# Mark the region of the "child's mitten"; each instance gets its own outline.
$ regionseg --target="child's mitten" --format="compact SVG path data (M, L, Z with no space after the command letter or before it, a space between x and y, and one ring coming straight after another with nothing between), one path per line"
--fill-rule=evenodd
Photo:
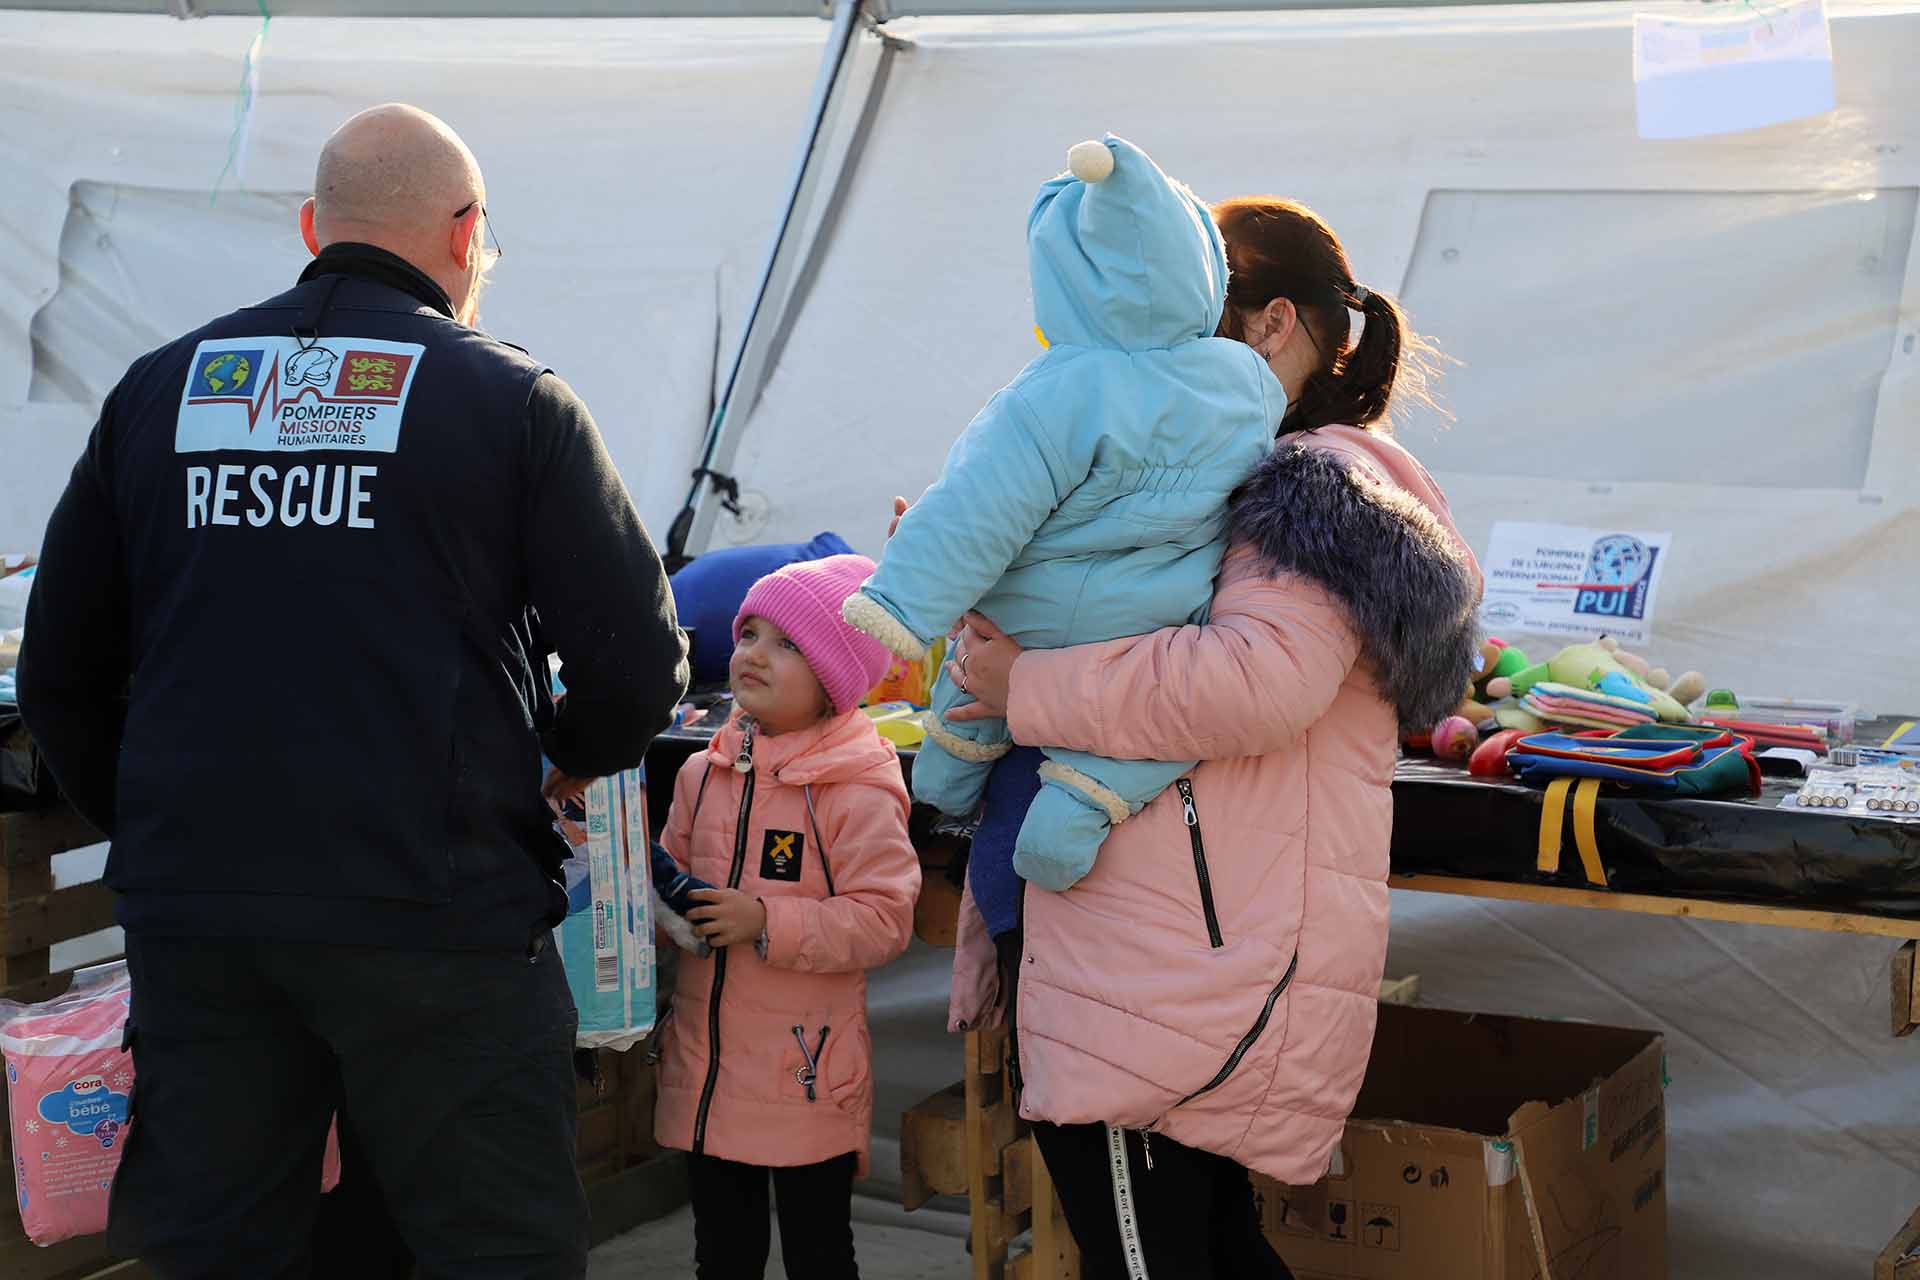
M678 947L698 957L711 954L711 946L695 934L693 927L686 918L686 913L696 905L689 899L692 892L714 887L680 869L669 853L658 842L651 845L650 862L656 920Z

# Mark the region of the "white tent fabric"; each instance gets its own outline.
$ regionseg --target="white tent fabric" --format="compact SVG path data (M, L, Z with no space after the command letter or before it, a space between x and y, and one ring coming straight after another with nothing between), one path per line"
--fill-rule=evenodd
M321 141L353 110L397 97L432 104L483 157L506 255L481 306L488 327L548 359L588 400L647 520L660 531L678 506L710 412L722 297L753 285L819 52L822 24L812 20L712 22L411 22L275 20L268 34L245 174L208 201L232 135L240 58L258 22L0 14L0 172L0 493L0 546L32 549L105 393L133 358L203 320L286 287L307 259L294 222Z
M1840 109L1805 123L1686 144L1636 140L1626 7L1598 6L1408 13L891 24L919 46L896 70L844 223L757 414L745 425L736 472L773 510L750 538L802 535L832 512L870 547L884 527L873 483L917 493L972 410L1034 354L1021 230L1035 178L1060 166L1063 141L1110 129L1140 142L1205 196L1278 190L1318 208L1343 235L1362 283L1403 293L1416 323L1465 364L1450 374L1457 423L1414 416L1401 437L1433 467L1478 549L1498 519L1674 532L1652 657L1754 695L1854 696L1894 711L1920 696L1907 658L1920 600L1889 591L1920 555L1920 364L1913 351L1920 296L1920 255L1911 254L1920 144L1902 59L1920 46L1920 15L1885 4L1842 13L1833 26ZM867 443L877 463L821 466L812 445L823 431Z
M1363 283L1403 293L1420 326L1466 363L1450 374L1456 425L1414 418L1402 437L1434 467L1476 547L1503 518L1674 531L1652 656L1751 692L1860 697L1881 711L1920 707L1910 662L1920 603L1908 588L1920 542L1914 209L1920 146L1910 84L1920 47L1920 4L1836 3L1837 112L1751 135L1658 145L1634 139L1626 5L1374 13L898 21L887 28L915 45L898 59L839 224L735 457L749 519L720 521L719 535L751 541L834 529L877 552L888 496L922 487L971 413L1033 353L1021 227L1031 193L1072 141L1108 129L1132 137L1206 195L1276 190L1319 207L1346 239ZM104 391L131 357L201 319L279 288L305 260L290 220L324 135L351 110L390 98L417 101L449 118L481 155L506 253L482 308L489 326L555 364L588 398L650 526L661 533L677 509L773 223L826 28L816 21L434 22L275 20L244 172L210 206L206 194L225 159L249 21L10 14L0 25L0 549L32 549ZM1920 1197L1920 1075L1885 1030L1885 942L1396 895L1393 970L1420 973L1437 1003L1656 1026L1668 1032L1675 1276L1855 1277ZM957 1076L957 1051L940 1034L945 955L919 950L874 983L883 1139L894 1111Z

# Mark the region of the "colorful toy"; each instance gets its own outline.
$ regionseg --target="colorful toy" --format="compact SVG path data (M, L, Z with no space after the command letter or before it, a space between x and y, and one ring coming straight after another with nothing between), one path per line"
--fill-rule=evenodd
M1644 658L1619 648L1618 642L1611 637L1603 636L1598 643L1614 655L1615 659L1652 689L1664 691L1682 706L1690 706L1706 692L1705 676L1696 671L1683 672L1678 678L1671 677L1664 668L1651 667Z
M1531 665L1509 676L1498 677L1488 682L1487 692L1497 698L1527 694L1537 686L1550 683L1576 690L1584 690L1644 706L1660 721L1678 724L1691 720L1686 706L1663 689L1652 685L1633 668L1645 663L1633 655L1620 656L1617 644L1605 638L1599 643L1569 645L1546 662ZM1624 697L1616 690L1631 689L1636 696ZM1689 687L1698 673L1687 673Z
M1517 705L1494 706L1498 699L1488 688L1497 679L1509 679L1529 666L1527 654L1494 636L1484 640L1475 661L1475 671L1452 715L1427 734L1409 734L1401 742L1410 750L1431 751L1440 758L1466 760L1474 753L1480 736L1505 729L1524 729L1532 733L1544 730L1548 725ZM1456 727L1443 733L1449 721L1462 720L1473 728L1473 741L1469 743Z
M1509 679L1528 667L1529 660L1523 651L1495 637L1489 637L1482 645L1476 663L1476 670L1460 712L1481 725L1492 717L1490 703L1498 698L1489 689L1495 679Z
M1497 713L1486 690L1489 683L1497 677L1509 677L1527 666L1527 655L1497 638L1489 637L1482 645L1475 661L1475 672L1454 711L1454 718L1464 719L1476 729L1476 735L1492 728L1496 724ZM1426 749L1439 737L1439 725L1430 734L1410 736L1404 740L1406 745Z

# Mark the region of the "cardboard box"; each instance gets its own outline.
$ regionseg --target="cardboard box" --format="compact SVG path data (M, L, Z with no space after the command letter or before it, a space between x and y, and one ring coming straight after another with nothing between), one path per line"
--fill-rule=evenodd
M1300 1280L1663 1280L1667 1276L1663 1039L1650 1031L1383 1005L1368 1073L1329 1177L1311 1188L1290 1188L1256 1176L1256 1191L1266 1232Z

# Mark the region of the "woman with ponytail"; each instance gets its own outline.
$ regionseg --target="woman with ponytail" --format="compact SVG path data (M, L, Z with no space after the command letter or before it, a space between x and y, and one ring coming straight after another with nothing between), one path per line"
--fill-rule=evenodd
M1359 427L1385 424L1390 408L1408 401L1429 403L1428 384L1434 373L1434 348L1410 329L1398 304L1389 296L1357 283L1340 241L1326 223L1302 204L1276 197L1240 197L1213 206L1228 252L1230 279L1218 335L1243 341L1261 353L1289 393L1288 409L1279 429L1282 436L1332 425ZM1358 341L1352 339L1352 317L1363 320Z
M1276 447L1233 496L1233 543L1217 580L1209 622L1097 645L1025 653L984 618L970 615L949 669L976 700L974 715L1006 716L1016 742L1130 758L1201 762L1106 839L1092 871L1064 893L1026 888L1019 931L991 939L969 894L963 901L950 1021L955 1031L1010 1022L1020 1098L1080 1246L1085 1277L1286 1277L1289 1271L1262 1235L1246 1171L1305 1186L1324 1176L1366 1069L1386 948L1391 787L1400 728L1425 729L1450 710L1471 672L1480 574L1433 479L1385 433L1395 403L1425 396L1430 354L1390 297L1359 282L1332 229L1298 203L1261 196L1215 206L1232 271L1218 333L1256 349L1286 396Z

